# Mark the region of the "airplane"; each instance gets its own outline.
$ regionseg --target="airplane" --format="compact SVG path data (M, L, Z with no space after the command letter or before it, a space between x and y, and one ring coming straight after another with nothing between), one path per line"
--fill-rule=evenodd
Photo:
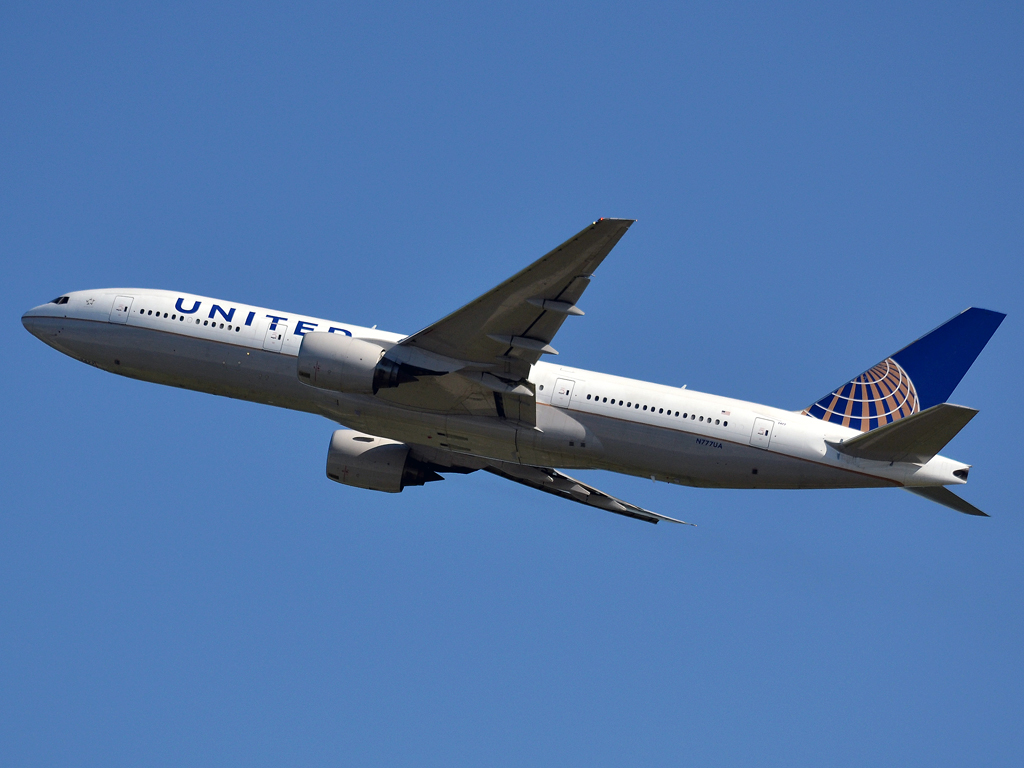
M442 474L484 471L567 500L651 523L684 521L637 506L565 474L562 470L599 469L687 486L749 489L902 488L965 514L988 516L947 488L967 482L970 466L938 454L978 411L946 402L1006 315L972 307L798 411L580 369L540 360L559 354L551 344L565 319L584 315L577 306L594 273L634 220L602 218L485 294L411 336L175 291L115 288L70 292L26 312L21 319L28 332L63 353L102 370L137 379L318 414L346 427L332 432L326 464L326 477L341 484L391 493L443 479Z

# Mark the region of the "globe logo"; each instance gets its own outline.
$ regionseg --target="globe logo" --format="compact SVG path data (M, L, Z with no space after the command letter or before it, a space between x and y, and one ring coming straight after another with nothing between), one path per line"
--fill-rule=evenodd
M888 358L810 406L804 413L826 421L862 431L868 431L919 412L919 405L916 389L903 368L891 358Z

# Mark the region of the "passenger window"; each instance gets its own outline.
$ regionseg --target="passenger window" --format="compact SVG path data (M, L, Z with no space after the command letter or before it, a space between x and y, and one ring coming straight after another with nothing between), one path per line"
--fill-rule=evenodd
M203 323L204 326L207 326L208 324L208 320L204 320Z
M679 417L679 413L677 410L675 413L675 417Z
M661 408L659 408L659 414L663 413L663 409Z
M591 396L589 393L587 396L587 400L591 400Z
M607 403L607 397L604 397L602 402Z
M148 315L152 315L152 310L149 310L148 313Z
M728 421L724 421L726 422L723 422L723 426L727 427L728 425Z
M647 407L645 404L643 407L643 411L647 411Z
M716 426L717 425L719 424L719 420L717 418L715 421Z
M168 313L164 312L166 313L163 313L163 318L165 318L165 320L168 316Z
M632 406L631 402L627 402L626 406L627 408Z
M704 417L702 416L700 416L699 421L702 422L704 421Z

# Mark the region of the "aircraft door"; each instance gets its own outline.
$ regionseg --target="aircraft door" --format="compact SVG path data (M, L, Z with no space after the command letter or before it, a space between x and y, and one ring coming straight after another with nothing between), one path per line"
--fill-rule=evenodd
M109 321L113 323L126 324L128 319L133 301L133 297L117 296L114 301L112 309L110 314Z
M551 400L552 405L563 408L568 408L570 402L575 381L569 379L559 378L556 381Z
M756 447L768 449L772 435L774 425L774 421L762 418L755 418L754 425L750 440L750 444Z
M279 352L281 351L288 329L286 325L279 324L274 328L268 328L263 345L264 350Z

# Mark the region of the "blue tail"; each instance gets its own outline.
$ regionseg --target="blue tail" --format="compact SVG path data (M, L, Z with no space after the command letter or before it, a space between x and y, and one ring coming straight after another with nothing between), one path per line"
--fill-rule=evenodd
M865 432L924 410L947 400L1003 320L1006 314L978 308L969 308L816 402L804 411L808 415Z

